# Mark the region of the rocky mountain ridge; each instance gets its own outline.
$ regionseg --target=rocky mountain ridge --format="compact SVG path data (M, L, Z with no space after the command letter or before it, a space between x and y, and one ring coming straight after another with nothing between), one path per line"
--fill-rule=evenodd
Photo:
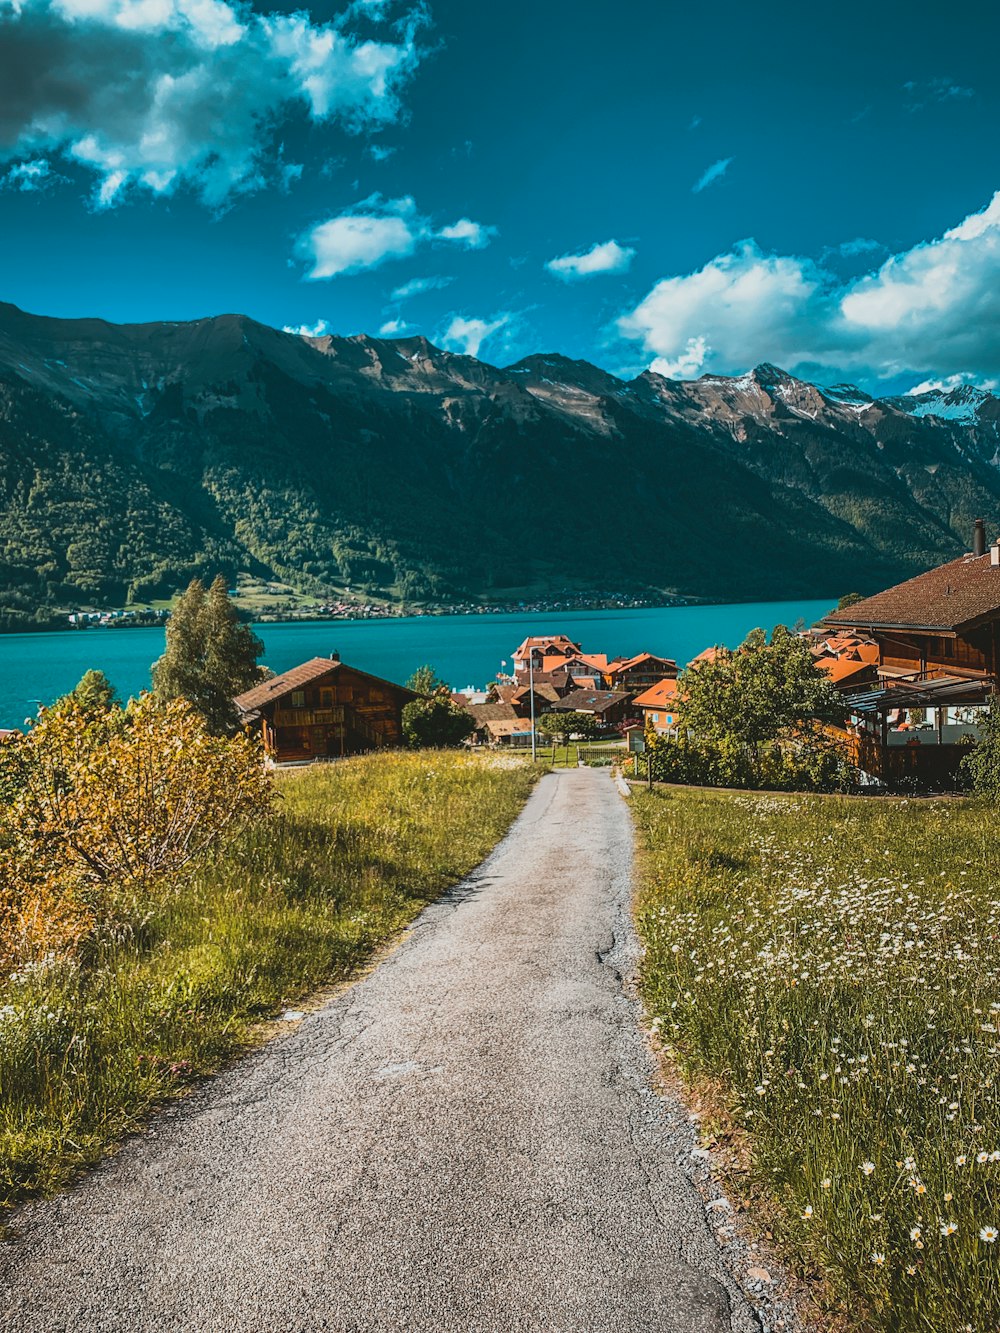
M966 549L975 516L1000 528L1000 398L971 386L879 400L851 386L819 387L765 364L741 376L674 381L648 371L629 381L557 354L530 356L505 368L441 350L423 338L304 337L233 314L185 323L126 325L33 316L0 303L0 614L17 619L33 607L166 596L194 573L244 570L281 577L307 590L351 588L416 601L610 591L736 599L870 590Z

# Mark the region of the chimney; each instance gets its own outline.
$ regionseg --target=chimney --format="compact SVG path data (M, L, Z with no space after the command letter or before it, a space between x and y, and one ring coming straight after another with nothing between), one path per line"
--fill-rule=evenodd
M975 521L973 546L972 551L973 556L983 556L986 552L986 541L984 520L978 517Z
M330 653L330 660L339 664L341 660L338 650Z
M994 540L990 549L991 565L995 567L1000 566L1000 536Z

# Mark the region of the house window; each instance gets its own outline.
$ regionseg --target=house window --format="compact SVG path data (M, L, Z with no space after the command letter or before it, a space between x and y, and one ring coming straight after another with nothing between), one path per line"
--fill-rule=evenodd
M333 692L332 688L321 688L320 693L320 699L321 707L325 709L332 707L333 701Z
M305 692L301 690L291 692L291 706L294 708L302 708L305 704Z

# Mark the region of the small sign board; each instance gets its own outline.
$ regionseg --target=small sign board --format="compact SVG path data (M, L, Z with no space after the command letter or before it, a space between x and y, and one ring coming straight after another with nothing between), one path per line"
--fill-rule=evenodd
M630 753L644 753L646 749L643 728L635 727L628 730L628 749Z

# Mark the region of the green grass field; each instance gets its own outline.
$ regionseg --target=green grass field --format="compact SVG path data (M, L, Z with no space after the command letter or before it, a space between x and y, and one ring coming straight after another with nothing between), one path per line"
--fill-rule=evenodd
M995 811L961 799L930 802L637 789L634 804L642 848L638 922L647 950L643 981L646 1006L670 1058L690 1080L709 1082L727 1107L719 1126L747 1148L754 1198L774 1204L776 1238L803 1273L824 1274L849 1325L901 1333L988 1333L1000 1328L1000 1117L996 1083L1000 1046L1000 824Z
M271 821L241 838L189 876L180 890L149 902L148 913L125 938L101 938L76 960L27 967L0 985L0 1206L62 1184L77 1166L96 1161L113 1142L140 1124L156 1104L180 1094L192 1080L217 1068L258 1037L261 1023L312 990L346 979L429 902L475 867L504 834L529 793L536 774L517 758L433 753L384 754L281 775L277 813Z

